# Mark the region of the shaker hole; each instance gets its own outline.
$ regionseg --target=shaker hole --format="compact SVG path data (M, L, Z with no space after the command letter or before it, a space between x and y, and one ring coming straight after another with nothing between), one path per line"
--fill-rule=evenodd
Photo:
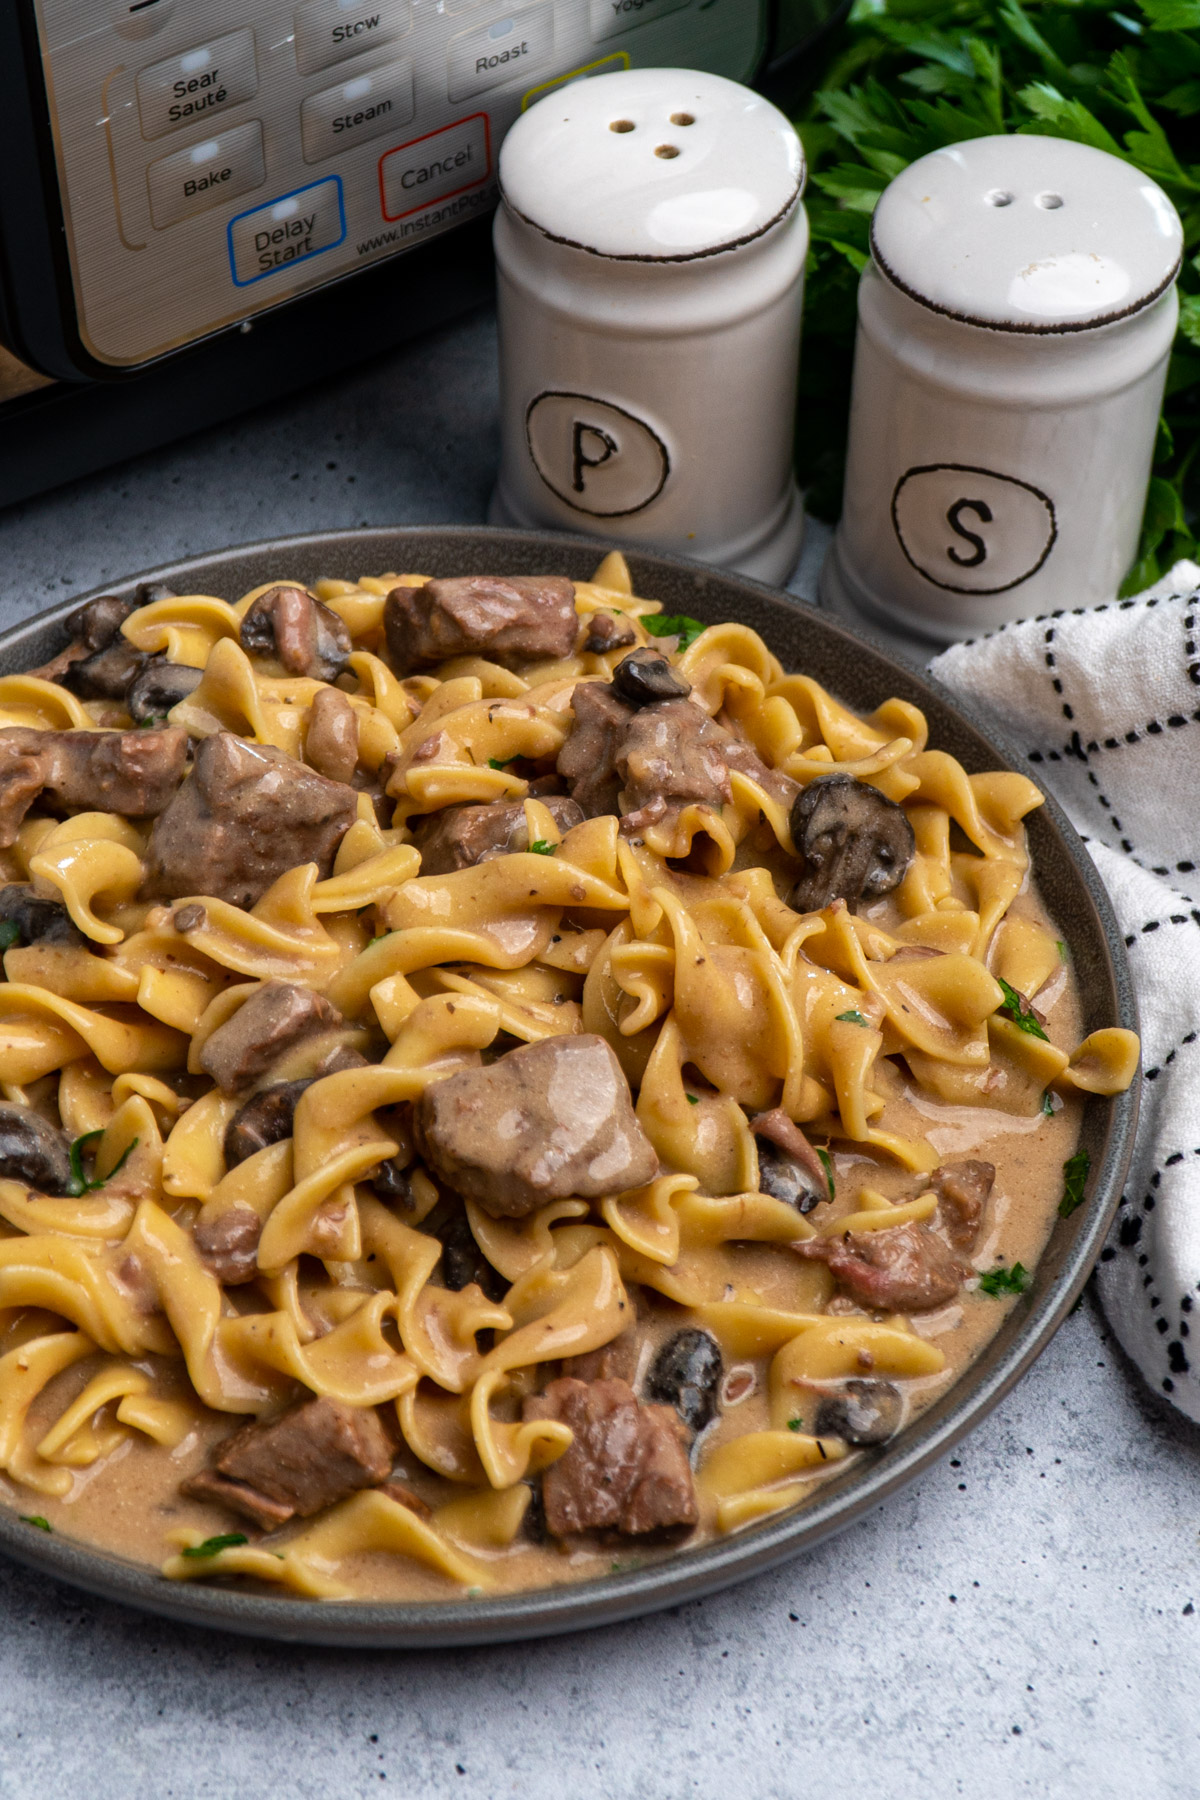
M661 144L655 148L654 154L658 157L665 159L672 159L676 157L680 154L678 147L670 144Z
M1039 194L1036 198L1036 204L1040 207L1047 210L1056 210L1064 204L1062 195L1052 192Z
M994 189L985 196L988 203L995 207L1006 207L1013 203L1014 196L1010 191L1001 189Z
M635 129L635 125L633 121L626 119L618 119L610 122L609 129L616 133L622 134L630 132Z
M679 127L688 127L695 123L694 115L686 112L675 112L670 115L670 122Z

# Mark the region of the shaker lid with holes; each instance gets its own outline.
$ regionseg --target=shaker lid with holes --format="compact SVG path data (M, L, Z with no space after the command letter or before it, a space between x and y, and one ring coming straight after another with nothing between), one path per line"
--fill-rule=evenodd
M549 237L603 257L652 262L681 262L735 248L765 234L794 210L804 186L804 159L800 140L786 117L765 99L733 81L708 73L675 69L639 69L578 81L547 96L519 118L504 140L499 167L501 190L506 206Z
M1023 135L979 138L939 149L909 166L891 182L876 208L872 225L872 251L881 274L924 306L977 325L1023 333L1075 331L1105 324L1143 310L1170 286L1180 266L1184 235L1179 216L1163 190L1133 166L1098 149L1061 139Z

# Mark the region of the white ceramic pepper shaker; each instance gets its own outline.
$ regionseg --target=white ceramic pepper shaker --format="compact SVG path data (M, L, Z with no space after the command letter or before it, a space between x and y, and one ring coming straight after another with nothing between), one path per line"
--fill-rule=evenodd
M861 280L844 511L822 575L822 601L837 610L861 610L894 627L941 643L979 634L1016 618L1111 600L1135 556L1178 301L1173 287L1184 243L1180 221L1168 197L1134 166L1074 142L1033 136L995 136L957 144L921 158L889 184L872 223L872 259Z
M805 159L788 119L762 97L721 76L677 69L642 69L583 80L544 98L519 119L504 141L499 167L502 201L495 225L501 370L502 441L499 480L490 515L494 522L587 531L624 544L653 545L775 582L786 577L798 557L804 516L791 468L807 222L801 202Z

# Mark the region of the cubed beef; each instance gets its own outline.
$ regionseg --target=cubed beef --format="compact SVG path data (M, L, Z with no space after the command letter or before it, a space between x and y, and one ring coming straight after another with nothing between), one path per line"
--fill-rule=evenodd
M262 1228L261 1219L251 1207L238 1204L211 1219L199 1219L193 1230L194 1243L204 1263L220 1282L227 1286L243 1285L257 1276L257 1250Z
M759 1167L759 1191L793 1206L802 1213L809 1213L820 1203L832 1199L831 1180L815 1150L800 1129L780 1107L752 1118L751 1131L755 1135Z
M588 1383L561 1377L540 1394L525 1398L523 1410L525 1420L557 1420L570 1426L574 1439L565 1454L548 1467L542 1479L546 1526L559 1539L594 1530L632 1536L663 1534L683 1535L695 1526L699 1517L689 1460L687 1430L672 1407L639 1404L627 1382L615 1378Z
M52 734L23 728L0 729L0 847L6 848L15 843L25 815L43 790L50 765L49 747L43 740Z
M789 811L800 791L800 785L785 774L766 765L750 743L743 738L727 715L721 714L715 723L728 734L721 745L721 752L729 770L738 771L754 781L769 795Z
M571 795L587 817L615 814L619 809L620 782L616 766L625 728L636 710L622 701L607 682L580 682L572 693L573 727L557 757L557 772L566 784Z
M277 586L259 595L244 615L240 629L240 645L248 654L274 657L289 674L332 682L346 668L353 646L348 628L337 614L299 587Z
M0 729L0 847L11 844L28 809L38 798L51 812L106 811L134 819L159 814L168 806L183 776L189 740L183 731L170 729L141 731L52 731L21 727Z
M329 1001L308 987L281 981L269 981L252 994L205 1042L199 1056L200 1066L228 1093L242 1093L262 1079L272 1066L304 1038L339 1027L343 1017Z
M260 1150L292 1136L294 1111L301 1094L311 1083L307 1078L269 1085L253 1095L230 1120L224 1135L223 1149L227 1167L232 1168Z
M995 1180L995 1165L985 1161L971 1159L944 1165L934 1171L927 1185L939 1196L938 1218L950 1242L956 1249L971 1250L978 1237L984 1210Z
M429 1085L414 1110L417 1142L431 1168L454 1190L477 1201L493 1217L522 1217L553 1200L575 1196L592 1199L645 1184L657 1174L658 1158L635 1116L629 1086L614 1053L602 1037L588 1034L554 1036L508 1052L489 1066L463 1070Z
M323 1397L306 1400L273 1421L248 1423L218 1445L210 1468L182 1484L182 1491L191 1497L225 1505L270 1530L294 1517L309 1517L354 1492L383 1482L390 1475L393 1454L377 1412Z
M32 886L24 883L10 883L0 888L0 923L16 926L16 943L28 946L37 943L64 945L81 945L85 940L72 921L66 907L56 900L45 899L36 894Z
M637 832L657 822L669 809L693 802L719 808L732 797L724 751L729 736L689 699L678 699L640 708L625 728L617 756L617 771L622 784L623 833Z
M41 1193L53 1195L68 1195L75 1184L70 1163L70 1145L67 1134L36 1113L28 1106L0 1103L0 1179L18 1181Z
M966 1276L974 1272L958 1261L941 1237L923 1223L909 1223L901 1226L839 1236L813 1238L793 1247L800 1256L826 1262L837 1281L855 1302L870 1309L908 1313L935 1309L953 1300Z
M402 677L460 655L479 654L506 667L525 660L562 659L573 653L578 632L573 583L564 577L469 576L434 580L420 587L397 586L386 597L384 616L388 651L395 669Z
M528 850L529 841L523 802L454 806L427 816L413 832L421 856L421 875L437 875L468 867L501 855ZM543 801L562 834L583 821L584 815L578 803L564 796L549 796Z
M636 1375L640 1352L639 1335L635 1327L629 1327L609 1343L589 1352L562 1359L561 1375L586 1382L618 1378L632 1385Z
M352 782L358 762L359 732L357 716L345 694L335 687L323 687L315 695L310 709L305 736L305 756L308 763L328 778L346 783Z
M155 824L148 848L148 894L165 899L207 894L246 908L253 905L279 876L297 865L316 862L321 878L329 875L338 845L357 816L357 796L350 786L332 781L273 747L251 743L222 731L200 741L193 772ZM168 733L137 733L137 737L164 736Z

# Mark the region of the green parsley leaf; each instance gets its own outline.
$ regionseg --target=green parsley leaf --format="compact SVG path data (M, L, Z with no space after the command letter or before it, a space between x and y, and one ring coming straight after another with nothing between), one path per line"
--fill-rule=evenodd
M1053 1097L1050 1090L1048 1089L1043 1092L1041 1110L1044 1116L1049 1117L1053 1117L1056 1109L1053 1104Z
M835 1199L835 1185L832 1159L827 1149L816 1147L816 1154L821 1162L825 1172L830 1202Z
M519 753L507 759L501 759L489 757L487 766L493 770L500 771L521 758Z
M705 624L685 615L643 615L639 622L654 637L676 636L679 640L679 651L686 651L707 628Z
M82 1165L82 1155L86 1146L103 1136L103 1127L83 1134L71 1143L69 1154L71 1177L69 1193L74 1197L100 1189L120 1171L138 1145L140 1139L134 1138L125 1149L115 1165L105 1176L95 1179L85 1176Z
M838 1022L846 1022L865 1028L869 1028L867 1019L857 1010L850 1010L836 1017Z
M543 856L551 856L555 854L557 846L549 841L542 839L537 839L530 842L529 849L531 853Z
M40 1515L17 1515L21 1521L46 1533L53 1533L53 1528L47 1519Z
M790 1418L787 1423L787 1427L791 1432L799 1433L803 1428L803 1421L799 1418Z
M1004 1002L998 1010L1012 1021L1020 1031L1043 1041L1049 1041L1047 1034L1029 1004L1017 990L1001 978L996 978L1004 996Z
M993 1297L1001 1297L1023 1294L1029 1287L1032 1277L1019 1261L1008 1268L998 1266L980 1277L979 1286L981 1291Z
M1063 1165L1064 1187L1058 1210L1060 1217L1069 1217L1084 1201L1086 1183L1090 1169L1090 1156L1086 1149L1079 1149Z
M386 931L372 937L369 941L368 948L394 934L390 931Z
M168 715L149 715L138 722L137 729L142 730L158 729L168 725Z
M225 1549L245 1545L248 1541L247 1535L239 1532L231 1532L210 1537L199 1544L182 1550L181 1554L184 1558L197 1559L213 1557Z
M19 926L16 920L9 919L0 921L0 953L4 952L19 942L20 938Z
M1056 946L1061 960L1065 965L1069 960L1069 955L1068 948L1064 940L1056 940Z
M689 1104L695 1106L699 1104L699 1097L689 1093L685 1096Z

